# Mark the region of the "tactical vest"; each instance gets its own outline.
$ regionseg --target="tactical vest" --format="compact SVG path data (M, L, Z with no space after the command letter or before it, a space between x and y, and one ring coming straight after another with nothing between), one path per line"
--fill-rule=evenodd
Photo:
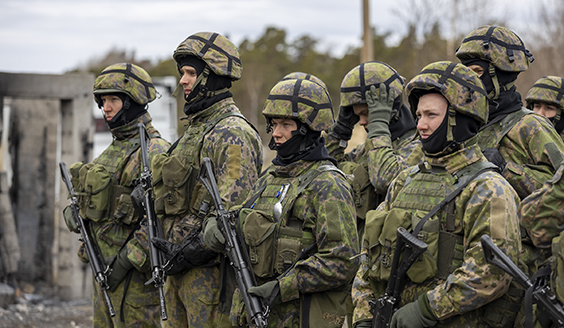
M113 220L127 225L131 224L137 217L130 197L133 187L119 185L124 167L129 161L131 157L140 147L140 142L139 138L133 138L124 140L113 140L112 144L106 149L92 163L86 164L80 162L73 164L70 168L73 184L77 193L80 210L80 214L85 218L95 221L109 221Z
M189 213L196 213L201 221L208 212L211 199L206 189L198 180L200 165L200 154L204 137L221 121L229 117L238 117L243 119L254 129L253 125L247 121L243 115L237 112L227 112L206 123L200 122L192 123L182 136L172 145L167 153L159 154L155 156L152 162L153 174L153 183L155 199L155 209L157 214L169 216L182 215Z
M414 167L408 176L401 191L391 205L391 211L370 211L367 215L366 231L364 241L368 251L369 260L368 280L385 281L389 278L397 236L397 228L401 226L410 231L434 208L459 186L463 185L477 173L488 168L496 168L492 163L480 161L472 164L452 175L443 167L426 163ZM456 230L455 203L451 201L424 223L417 237L428 244L428 249L416 263L406 273L413 282L420 283L432 277L444 279L463 262L463 236L452 233ZM442 222L446 229L441 229Z

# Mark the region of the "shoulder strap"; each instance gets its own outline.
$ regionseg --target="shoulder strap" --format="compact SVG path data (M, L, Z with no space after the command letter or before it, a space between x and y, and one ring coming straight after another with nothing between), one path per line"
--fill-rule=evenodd
M439 211L443 207L450 202L457 196L461 193L468 184L475 179L481 174L487 171L493 170L493 167L487 166L480 170L468 179L464 179L464 181L461 181L463 177L459 177L459 181L463 183L458 187L436 206L426 215L419 222L414 229L412 233L413 236L417 237L423 226L425 222ZM494 165L496 168L498 167Z
M301 194L302 191L306 189L313 180L322 173L328 171L332 171L337 172L343 176L344 177L346 177L345 173L332 164L324 164L322 165L316 169L309 172L302 177L299 178L299 182L298 191L297 195Z

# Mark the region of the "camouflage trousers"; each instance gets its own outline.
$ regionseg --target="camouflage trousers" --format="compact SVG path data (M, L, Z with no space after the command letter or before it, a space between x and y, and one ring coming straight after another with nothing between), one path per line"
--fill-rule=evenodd
M208 328L219 327L232 327L229 321L229 309L223 310L219 300L220 296L221 282L219 265L215 265L208 267L199 267L193 268L183 275L169 276L165 284L164 289L166 301L168 320L163 321L163 327L167 328L186 327ZM227 295L228 299L233 296Z
M109 313L104 296L96 282L93 285L93 327L97 328L118 327L138 328L161 327L159 296L158 289L151 285L145 286L145 282L150 279L150 275L144 274L132 269L130 273L131 278L124 298L124 291L127 279L121 282L116 290L108 293L115 311L116 315L112 318Z

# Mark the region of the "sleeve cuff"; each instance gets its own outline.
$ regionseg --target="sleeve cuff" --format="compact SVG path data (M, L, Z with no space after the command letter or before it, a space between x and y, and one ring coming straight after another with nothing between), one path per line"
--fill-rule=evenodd
M298 280L294 270L292 270L289 274L279 279L280 293L282 302L287 302L292 300L299 299L299 293Z
M423 293L425 294L420 295L418 299L419 304L421 308L423 315L428 319L433 320L437 320L437 317L433 314L429 301L427 297L427 293Z

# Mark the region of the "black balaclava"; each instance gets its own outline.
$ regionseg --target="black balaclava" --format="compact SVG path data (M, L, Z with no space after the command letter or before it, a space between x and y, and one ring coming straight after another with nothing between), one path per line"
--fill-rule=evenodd
M500 70L495 67L495 75L497 76L500 87L500 94L497 99L491 99L488 95L489 111L488 121L492 121L498 117L503 117L522 108L523 104L522 105L521 95L516 91L516 87L512 86L509 90L502 90L501 88L517 79L519 72L509 72ZM470 66L475 64L480 66L484 69L484 73L480 77L484 85L486 91L489 95L495 88L489 72L489 67L490 63L480 59L473 58L460 61L466 66Z
M337 164L336 160L329 156L328 152L325 146L324 140L321 136L321 132L314 131L310 129L304 124L298 120L294 120L297 124L297 130L292 131L292 137L279 146L276 145L273 136L269 143L269 149L277 151L277 155L272 161L273 164L279 166L286 166L299 160L313 161L326 160L331 160L336 166ZM268 125L270 127L270 121Z
M410 130L416 128L416 124L414 121L409 108L405 104L398 105L399 109L396 116L391 118L389 126L392 141L393 141L402 136L405 132Z
M206 93L209 91L215 91L223 89L228 89L232 86L232 81L230 77L216 75L208 66L209 74L205 86L200 82L195 85L188 96L185 95L186 103L184 107L184 111L186 115L193 114L211 106L215 103L232 95L231 91L227 91L219 94L209 95ZM179 58L179 67L190 66L196 70L198 77L203 74L206 67L206 62L195 56L188 55ZM203 97L199 94L202 92L204 93Z
M448 105L447 112L440 126L426 139L421 139L422 145L427 155L433 158L433 155L440 156L444 156L459 150L464 142L477 134L481 125L481 123L476 119L458 111L454 111L456 125L452 131L454 140L450 142L447 141L448 125L448 120L450 109L450 102ZM425 94L432 93L441 94L434 90L419 92L418 95L418 99Z
M146 113L147 109L146 105L141 105L134 101L132 99L128 94L122 93L117 92L115 93L108 93L102 95L110 95L119 97L122 101L123 105L122 108L110 121L106 120L106 119L104 114L104 119L110 129L113 129L127 124L131 122Z

